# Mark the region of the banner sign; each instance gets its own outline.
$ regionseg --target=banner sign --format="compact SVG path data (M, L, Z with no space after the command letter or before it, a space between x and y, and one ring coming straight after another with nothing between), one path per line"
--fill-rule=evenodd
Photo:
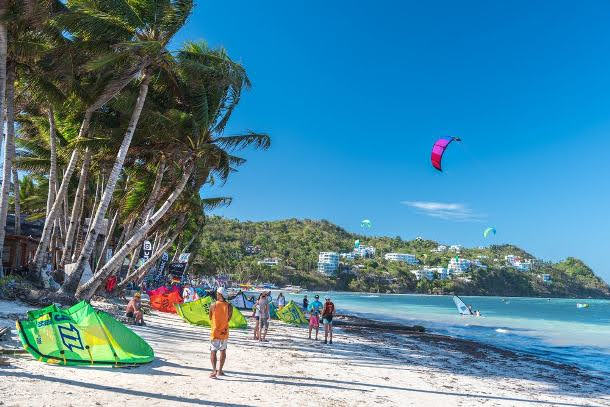
M181 253L179 256L178 262L181 263L188 263L191 253Z

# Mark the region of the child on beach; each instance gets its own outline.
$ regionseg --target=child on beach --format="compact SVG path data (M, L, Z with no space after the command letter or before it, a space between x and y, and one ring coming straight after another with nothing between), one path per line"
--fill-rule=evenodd
M318 340L319 326L319 318L320 312L322 308L322 304L319 300L319 295L315 295L315 300L309 305L308 310L310 314L309 323L309 340L311 337L312 329L315 329L316 334L315 336L315 340Z

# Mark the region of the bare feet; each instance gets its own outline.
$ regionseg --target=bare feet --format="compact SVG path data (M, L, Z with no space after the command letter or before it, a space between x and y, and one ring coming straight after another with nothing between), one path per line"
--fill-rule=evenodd
M209 377L213 379L216 379L217 378L217 374L216 371L214 371L210 373Z
M217 374L219 376L225 376L225 375L224 371L220 370L219 370Z

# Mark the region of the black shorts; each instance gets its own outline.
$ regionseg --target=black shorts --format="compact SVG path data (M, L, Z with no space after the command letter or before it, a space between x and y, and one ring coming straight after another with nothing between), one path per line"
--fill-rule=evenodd
M126 315L127 318L134 318L134 314L131 310L130 312L127 312Z

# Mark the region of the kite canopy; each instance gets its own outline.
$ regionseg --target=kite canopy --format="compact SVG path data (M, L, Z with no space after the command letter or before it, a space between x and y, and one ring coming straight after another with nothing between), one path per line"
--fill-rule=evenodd
M213 301L211 297L205 297L195 301L176 305L176 312L187 322L194 325L205 326L210 326L209 312L210 306ZM236 329L240 329L247 328L247 322L245 318L237 308L233 306L232 316L229 322L229 328Z
M148 343L126 326L105 312L97 310L84 300L67 309L61 309L53 305L27 313L27 319L18 320L16 324L20 339L25 349L38 360L53 364L74 365L124 365L150 363L154 358L154 353Z
M180 287L175 285L170 287L165 286L161 286L153 290L148 290L147 293L150 296L158 295L167 294L171 292L175 292L179 293L180 291Z
M371 228L372 226L372 224L370 220L369 219L365 219L361 221L361 227L366 228Z
M461 139L454 137L450 137L448 138L441 138L436 141L433 147L431 154L431 160L433 167L442 172L441 164L443 155L449 144L453 141L461 141Z
M150 304L153 309L164 312L172 313L176 313L175 305L184 302L179 292L175 291L168 292L170 293L151 295L150 298Z
M493 233L494 236L496 233L496 229L492 227L489 227L485 229L483 233L483 235L486 239L489 235L489 234Z
M230 303L235 307L239 309L247 310L251 310L254 306L256 302L255 302L253 298L249 298L240 290L233 299L230 300Z
M280 310L277 311L277 314L280 320L287 323L297 325L307 324L308 322L303 313L295 302L291 300L289 303Z

